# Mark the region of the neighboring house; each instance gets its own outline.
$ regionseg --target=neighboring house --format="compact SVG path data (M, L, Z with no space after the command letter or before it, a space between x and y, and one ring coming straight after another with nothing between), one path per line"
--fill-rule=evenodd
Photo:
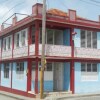
M72 93L83 93L100 92L100 21L98 21L98 22L85 19L80 17L76 15L76 11L70 9L68 13L66 13L56 9L52 9L48 11L47 10L46 25L46 34L45 57L47 61L47 65L44 74L44 91L50 91L48 92L55 91L72 91ZM33 96L34 95L29 92L31 91L35 93L39 93L40 83L40 69L41 53L42 47L41 43L42 35L41 29L42 23L42 4L35 4L32 8L32 15L29 16L19 21L17 21L17 17L15 17L14 16L12 25L6 29L2 24L1 28L0 37L0 90L2 90L23 95L29 96ZM72 33L76 33L74 39Z

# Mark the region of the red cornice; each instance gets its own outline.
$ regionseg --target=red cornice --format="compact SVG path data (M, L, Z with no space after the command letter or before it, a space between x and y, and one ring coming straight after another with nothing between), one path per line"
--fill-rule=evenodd
M55 15L55 17L49 14L48 16L47 14L47 22L60 23L60 25L64 26L62 25L65 24L67 28L69 24L70 27L70 25L74 27L79 27L83 28L82 27L87 28L96 29L94 30L100 31L100 23L95 21L91 21L86 19L77 18L76 21L72 21L68 20L67 16L65 19L65 17L61 18L61 16L59 19L59 15L57 18ZM13 25L7 28L5 28L1 33L0 31L0 36L4 35L13 31L22 27L23 26L27 25L27 24L31 23L36 20L40 20L41 21L42 20L42 16L40 15L36 16L33 16L27 17L22 20L18 21L14 27ZM81 22L77 21L79 20L83 21Z

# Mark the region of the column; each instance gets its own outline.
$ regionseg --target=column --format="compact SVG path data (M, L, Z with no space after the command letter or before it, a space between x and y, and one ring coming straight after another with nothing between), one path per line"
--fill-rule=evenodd
M30 45L32 40L31 39L32 26L29 26L28 31L28 57L30 55L29 52Z
M30 59L28 59L28 62L27 67L28 65L27 72L27 92L30 91L31 91L31 74L32 64L32 60Z
M35 60L36 64L35 73L35 92L37 95L38 91L38 58L39 44L39 22L37 21L35 21L35 53L36 59Z
M38 55L39 43L39 22L37 21L35 21L35 52L36 58Z
M37 57L35 63L36 61L36 63L35 76L35 93L38 94L38 59Z
M75 30L72 28L71 27L70 35L70 39L71 51L71 58L72 58L70 62L70 89L74 95L74 76L75 78L74 73L74 41L72 36L72 32Z

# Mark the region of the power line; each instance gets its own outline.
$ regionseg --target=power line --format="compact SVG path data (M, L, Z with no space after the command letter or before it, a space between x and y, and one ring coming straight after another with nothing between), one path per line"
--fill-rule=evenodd
M68 9L68 6L66 5L62 2L60 1L62 0L59 0L61 4ZM58 0L57 0L57 1L58 1Z
M8 10L10 11L8 11L4 14L2 18L0 18L1 19L5 17L11 10L20 5L23 3L24 3L24 1L22 2L17 4L10 9Z
M94 0L89 0L96 3L100 3L100 1Z
M94 5L100 7L100 5L95 4L84 0L79 0L87 4Z

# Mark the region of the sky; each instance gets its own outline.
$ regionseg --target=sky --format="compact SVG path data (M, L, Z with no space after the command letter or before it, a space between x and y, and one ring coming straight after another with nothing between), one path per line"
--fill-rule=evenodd
M98 21L99 20L100 10L100 0L46 0L47 8L47 9L56 8L62 10L66 12L68 12L68 9L72 9L77 11L77 15L81 17L88 18L86 19L94 20ZM32 12L32 5L33 5L38 2L38 3L42 3L42 0L0 0L0 24L1 24L8 18L13 14L16 13L31 14ZM19 19L21 19L26 16L21 16L20 14ZM11 18L10 20L9 19L7 23L11 23ZM94 5L91 4L96 4ZM84 1L86 2L83 2Z

